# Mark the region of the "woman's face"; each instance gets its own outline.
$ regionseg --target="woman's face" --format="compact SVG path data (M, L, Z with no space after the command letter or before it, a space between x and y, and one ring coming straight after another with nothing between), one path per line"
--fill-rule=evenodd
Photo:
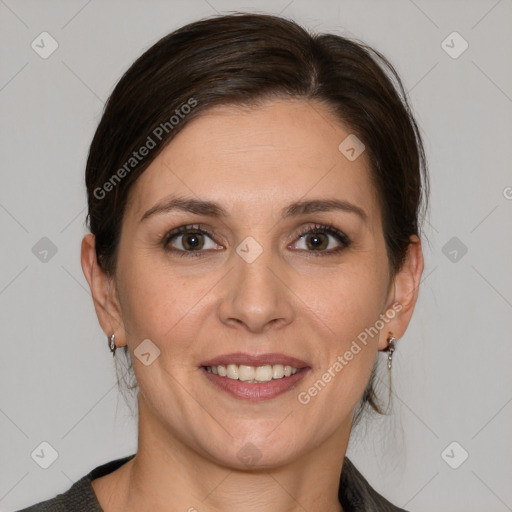
M243 467L252 456L252 462L265 467L290 462L333 440L348 437L355 407L368 382L379 348L384 350L389 331L400 337L409 320L391 307L398 297L389 272L379 205L370 179L369 164L365 151L359 156L340 144L351 134L321 104L295 100L276 100L254 108L219 107L189 123L144 172L133 187L123 222L116 277L119 325L108 322L119 346L128 343L141 393L139 401L141 420L209 459L232 467ZM208 373L204 366L209 361L248 366L288 363L300 371L288 377L280 377L280 366L270 366L277 378L265 384L242 381ZM167 207L175 198L197 203L193 211ZM230 376L250 377L252 369L232 365ZM331 209L311 202L338 201L342 208ZM172 230L189 225L189 232L167 236ZM214 215L204 203L214 203L223 215ZM252 377L268 379L268 367ZM264 354L260 361L249 358Z

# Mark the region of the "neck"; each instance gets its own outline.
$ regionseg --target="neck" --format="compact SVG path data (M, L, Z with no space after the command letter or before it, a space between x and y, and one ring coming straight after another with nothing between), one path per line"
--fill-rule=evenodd
M105 512L149 510L158 511L221 512L236 509L246 512L273 512L277 510L289 512L343 512L338 496L339 479L350 434L350 425L337 432L312 452L306 453L287 464L277 467L243 470L227 467L212 459L191 449L152 417L142 399L139 405L139 441L136 457L124 465L115 484L109 483L109 489L115 489L116 497L111 496L107 503L102 503Z

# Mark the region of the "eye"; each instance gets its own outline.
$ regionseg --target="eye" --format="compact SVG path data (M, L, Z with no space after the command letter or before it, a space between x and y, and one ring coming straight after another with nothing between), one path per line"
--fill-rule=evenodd
M180 256L200 256L201 249L217 250L222 247L215 243L212 239L213 235L198 225L191 225L187 226L182 226L172 230L164 236L162 243L166 251L176 253ZM205 238L211 239L209 244Z
M351 244L351 240L343 232L331 226L316 224L313 226L308 226L299 232L299 238L305 247L299 248L314 254L316 256L326 256L338 253L346 248ZM327 250L331 245L329 238L337 240L339 246Z

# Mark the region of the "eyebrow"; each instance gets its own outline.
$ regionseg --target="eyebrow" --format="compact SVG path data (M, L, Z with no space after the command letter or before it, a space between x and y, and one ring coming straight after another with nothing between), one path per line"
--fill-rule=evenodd
M216 202L201 200L192 198L174 197L169 197L164 199L145 212L140 219L141 222L155 215L167 213L173 211L181 211L198 215L210 216L216 218L224 218L228 217L228 212ZM366 212L360 207L345 200L331 199L314 199L312 200L295 202L282 209L281 214L282 219L300 216L317 212L337 211L341 211L358 215L365 223L368 219Z

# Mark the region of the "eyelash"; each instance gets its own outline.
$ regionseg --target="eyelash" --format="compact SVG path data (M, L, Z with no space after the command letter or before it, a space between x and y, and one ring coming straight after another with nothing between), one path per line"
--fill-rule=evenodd
M318 224L314 224L301 229L297 235L297 239L307 234L325 233L334 236L341 243L340 247L326 251L313 251L315 250L305 251L315 257L320 256L320 257L334 255L339 253L348 247L352 243L348 236L333 226ZM207 236L213 239L215 235L210 232L199 224L195 225L189 225L181 226L170 231L162 238L161 243L165 251L176 254L180 257L201 257L201 254L207 251L186 251L167 247L174 238L184 234L193 233L199 233Z

